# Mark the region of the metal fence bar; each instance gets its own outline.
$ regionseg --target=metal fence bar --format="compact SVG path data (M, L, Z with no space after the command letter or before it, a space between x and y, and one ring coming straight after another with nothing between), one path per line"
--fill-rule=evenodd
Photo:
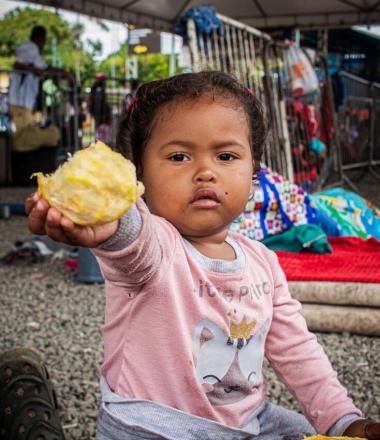
M230 27L231 26L227 25L225 27L226 38L227 56L228 65L227 70L228 68L229 73L234 74L234 62L232 48L232 40L231 36Z
M199 52L197 44L197 35L195 23L195 22L191 19L187 21L187 28L188 42L190 51L192 66L194 71L197 72L201 70L201 65Z
M238 53L240 54L241 63L242 77L242 81L245 85L246 83L249 87L249 84L247 72L247 64L245 56L244 40L243 31L244 30L240 29L236 32L238 32L238 41L239 49Z
M356 76L347 72L342 71L339 74L342 80L344 87L346 96L354 96L361 97L363 98L370 97L370 87L371 83L367 80Z
M219 40L221 44L221 51L222 69L225 73L226 72L228 71L227 58L227 51L225 37L220 35Z
M237 29L233 27L231 31L232 35L232 43L234 62L234 71L235 75L239 80L240 82L245 83L245 82L241 68L241 64L240 59L241 56L239 52L238 44Z
M200 52L200 59L201 65L203 69L208 68L206 50L207 50L205 45L204 34L199 34L198 37L199 45L200 49L199 54Z
M220 39L216 29L214 29L213 32L213 38L209 40L214 42L214 51L216 68L217 70L221 70L221 64L223 61L221 55L220 56L219 43Z
M280 134L283 147L284 157L285 163L284 165L287 169L287 176L292 183L294 180L294 173L292 163L291 148L289 128L287 120L286 109L286 102L285 95L282 82L282 73L281 68L283 69L285 65L282 61L284 59L284 55L280 56L278 52L283 52L284 48L277 45L273 45L273 49L274 55L276 62L276 85L277 97L279 105L278 107L279 129L281 130L281 134ZM283 65L279 66L281 62Z
M210 67L213 69L216 69L216 62L213 55L213 51L211 39L209 35L206 35L205 38L205 46L206 48Z
M342 168L344 175L344 179L351 187L356 188L352 180L363 178L366 168L375 178L380 179L380 175L376 168L380 165L380 91L380 84L369 81L347 72L340 72L345 91L345 97L343 105L339 109L338 115L343 135L340 144L340 150L342 158ZM346 171L352 171L355 170L361 172L353 175L347 175Z
M248 34L245 29L243 32L244 54L246 70L246 74L248 87L252 90L253 88L252 78L250 70L250 63L249 42L249 38Z

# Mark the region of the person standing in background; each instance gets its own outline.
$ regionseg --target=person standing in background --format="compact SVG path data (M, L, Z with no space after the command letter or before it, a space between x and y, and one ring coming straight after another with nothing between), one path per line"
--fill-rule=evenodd
M107 99L107 76L103 73L96 73L96 80L91 88L88 104L90 113L94 120L95 126L95 138L109 144L110 141L111 108Z
M66 75L65 69L50 67L46 63L41 57L41 52L45 46L47 33L44 27L39 25L32 28L30 40L23 43L16 48L16 60L13 67L16 71L12 74L9 92L10 113L17 132L26 126L33 123L33 111L39 90L40 77L45 73L54 73Z

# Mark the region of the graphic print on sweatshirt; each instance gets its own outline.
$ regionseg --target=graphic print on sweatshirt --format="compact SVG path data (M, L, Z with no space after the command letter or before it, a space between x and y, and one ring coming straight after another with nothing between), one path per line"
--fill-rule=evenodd
M256 321L253 317L249 319L245 316L238 324L230 320L229 333L228 335L213 322L207 319L200 321L196 326L193 337L194 362L198 380L212 405L225 405L237 402L254 393L258 386L262 381L262 367L264 356L264 348L266 336L270 325L270 319L266 320L259 329L256 329Z

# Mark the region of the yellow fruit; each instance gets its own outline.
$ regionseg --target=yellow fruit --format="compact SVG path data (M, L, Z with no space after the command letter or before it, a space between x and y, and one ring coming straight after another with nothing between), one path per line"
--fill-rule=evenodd
M40 172L32 174L37 176L38 182L38 194L47 200L51 206L56 208L75 223L81 225L90 225L103 224L118 219L135 203L137 198L143 194L144 190L143 184L137 181L135 167L132 162L126 159L120 154L113 151L103 143L99 141L87 148L76 152L73 157L68 160L51 175L45 175Z
M350 437L332 437L320 435L316 435L314 436L304 437L304 440L364 440L366 439L355 437L356 438Z

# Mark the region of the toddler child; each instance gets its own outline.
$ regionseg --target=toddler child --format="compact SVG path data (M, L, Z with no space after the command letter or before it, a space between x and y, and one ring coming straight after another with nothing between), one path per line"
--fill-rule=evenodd
M136 98L121 124L117 148L134 162L146 189L145 194L120 220L100 226L77 226L34 193L26 202L30 230L70 244L91 247L97 257L105 279L106 297L105 323L103 327L105 359L101 370L102 405L98 420L97 439L249 439L280 439L318 432L331 435L366 436L371 440L380 439L380 424L364 419L343 388L315 336L310 333L300 312L301 305L290 296L285 278L275 254L259 243L228 231L229 225L242 211L252 192L252 179L259 169L265 138L265 126L261 106L256 97L229 75L219 72L200 72L180 75L142 85L137 92ZM265 355L282 380L297 399L305 416L267 402L262 367Z

